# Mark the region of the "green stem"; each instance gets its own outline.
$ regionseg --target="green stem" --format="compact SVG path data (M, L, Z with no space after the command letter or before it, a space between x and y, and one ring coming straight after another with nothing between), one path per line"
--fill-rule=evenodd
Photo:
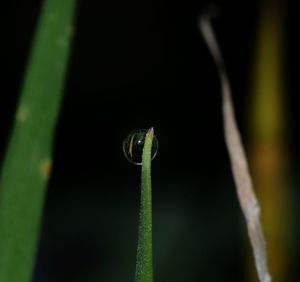
M0 184L0 282L27 282L31 281L37 247L40 223L47 183L50 175L51 167L53 136L61 102L69 55L76 0L46 0L43 5L33 46L21 94L15 122L4 161Z
M137 251L137 258L135 278L135 282L152 282L153 280L152 250L152 206L151 183L151 153L153 137L154 133L152 127L147 133L143 151L142 171L141 200L140 214L139 229L138 246Z

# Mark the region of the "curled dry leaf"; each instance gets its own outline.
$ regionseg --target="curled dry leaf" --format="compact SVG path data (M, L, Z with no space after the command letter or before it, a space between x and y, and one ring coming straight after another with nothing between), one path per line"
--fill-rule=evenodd
M212 13L208 13L200 18L199 23L200 30L217 66L221 82L222 91L223 109L223 118L225 139L231 163L232 170L236 186L237 193L241 208L245 217L249 236L255 260L257 272L260 282L271 282L271 277L268 270L267 259L266 244L260 220L260 208L254 191L246 157L244 149L242 144L240 135L235 118L233 105L231 95L231 91L227 75L224 64L210 21Z

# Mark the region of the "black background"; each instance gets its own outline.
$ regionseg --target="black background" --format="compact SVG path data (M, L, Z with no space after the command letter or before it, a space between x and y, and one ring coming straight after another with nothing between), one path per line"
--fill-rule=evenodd
M197 27L197 17L212 1L137 1L98 1L86 0L79 2L72 53L62 108L54 142L54 171L50 182L43 219L41 238L34 281L76 282L81 281L133 281L137 235L140 175L140 168L129 163L122 154L122 140L132 129L154 127L159 143L159 152L153 163L153 177L154 265L156 282L173 281L244 281L248 265L246 254L249 250L244 223L236 197L228 157L224 146L220 105L220 88L216 69ZM14 0L1 3L2 70L5 74L1 76L0 145L2 160L6 148L37 19L41 5L40 1L20 1ZM216 31L231 80L237 119L247 147L247 113L249 102L249 78L252 62L260 1L213 1L221 8L222 16L215 20ZM287 17L285 32L285 73L288 107L290 158L296 196L299 166L298 83L296 10L292 1L286 1ZM293 252L289 281L296 281L299 271L295 265L300 251Z

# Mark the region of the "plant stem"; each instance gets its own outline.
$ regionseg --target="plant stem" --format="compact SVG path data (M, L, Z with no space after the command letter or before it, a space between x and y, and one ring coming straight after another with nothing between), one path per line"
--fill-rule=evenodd
M23 85L15 122L3 165L0 186L0 282L27 282L31 281L34 265L34 259L36 254L41 217L47 183L51 172L52 160L52 141L61 101L69 54L76 0L46 0L43 6L33 46Z
M151 151L154 132L152 127L147 133L143 151L142 170L142 174L141 197L139 227L139 229L136 269L135 278L135 282L152 282L153 280L152 250L152 206L151 183Z

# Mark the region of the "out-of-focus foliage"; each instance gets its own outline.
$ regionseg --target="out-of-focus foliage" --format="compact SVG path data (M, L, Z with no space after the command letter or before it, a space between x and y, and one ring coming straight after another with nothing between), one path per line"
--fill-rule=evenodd
M25 77L19 104L15 118L15 122L2 169L0 192L0 282L30 282L36 255L40 223L47 183L51 172L52 162L52 147L53 135L60 106L69 54L75 5L75 0L46 0L38 24L37 31Z
M262 219L266 234L268 253L270 271L275 282L282 282L291 280L288 277L290 234L291 230L290 189L291 182L287 181L288 157L288 145L286 141L287 131L287 111L286 90L284 87L284 40L283 42L285 15L283 1L278 0L276 1L264 1L261 6L261 16L257 32L256 53L254 59L253 82L251 100L250 124L251 134L251 165L254 175L254 182L259 199L262 205ZM256 278L251 277L249 281L256 281Z

